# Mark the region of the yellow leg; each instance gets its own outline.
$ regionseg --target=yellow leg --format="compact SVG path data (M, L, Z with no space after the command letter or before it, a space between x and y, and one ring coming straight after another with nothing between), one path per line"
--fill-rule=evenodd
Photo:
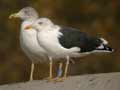
M30 81L34 80L33 79L34 67L34 63L32 63L31 66L31 70L30 77Z
M53 62L52 57L48 57L49 59L49 77L47 78L48 82L51 81L53 81L53 77L52 72L53 72L53 68L52 65L53 67Z
M52 79L53 78L52 73L52 68L53 62L51 57L49 57L50 62L49 75L49 79Z
M70 59L69 56L66 57L67 59L65 70L63 78L66 79L68 70L69 64Z

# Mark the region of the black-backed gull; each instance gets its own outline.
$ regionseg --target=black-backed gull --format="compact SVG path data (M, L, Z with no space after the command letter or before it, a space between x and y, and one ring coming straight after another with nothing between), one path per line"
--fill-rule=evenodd
M37 36L36 36L40 46L46 50L47 52L48 57L52 60L52 58L57 58L55 59L62 58L66 58L67 60L64 74L63 78L65 79L67 75L68 66L69 66L70 57L79 57L88 55L92 53L109 53L113 52L113 50L112 48L108 46L108 42L105 39L96 37L92 37L88 35L84 32L82 32L78 29L67 27L62 27L53 23L52 21L47 18L41 18L39 19L31 24L31 25L27 27L32 28L34 28L37 32Z

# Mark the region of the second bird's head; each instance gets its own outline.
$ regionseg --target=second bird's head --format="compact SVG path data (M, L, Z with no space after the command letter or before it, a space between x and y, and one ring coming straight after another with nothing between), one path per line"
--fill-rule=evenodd
M52 21L47 18L41 18L37 20L31 24L25 27L27 28L24 29L29 30L32 28L39 32L39 31L46 30L51 30L51 29L54 25Z

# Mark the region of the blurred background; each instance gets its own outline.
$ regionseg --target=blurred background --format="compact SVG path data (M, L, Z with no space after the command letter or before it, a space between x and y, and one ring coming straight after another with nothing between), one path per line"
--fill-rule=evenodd
M22 51L19 44L19 37L20 27L21 21L18 19L10 20L8 19L9 15L20 10L21 9L27 6L30 6L36 9L39 13L40 17L47 17L51 19L54 23L64 26L70 26L74 28L77 28L90 34L90 35L102 37L103 37L110 42L109 43L115 50L115 52L111 54L96 55L92 55L85 57L79 58L75 60L75 64L71 64L69 70L69 75L84 75L89 74L100 73L119 72L120 70L120 18L120 1L118 0L0 0L0 84L14 83L19 82L28 81L29 79L31 62L27 57ZM35 65L34 79L37 80L42 79L48 76L48 70L49 66L45 64L39 64L41 63ZM56 70L57 65L53 65ZM55 70L54 71L55 74Z

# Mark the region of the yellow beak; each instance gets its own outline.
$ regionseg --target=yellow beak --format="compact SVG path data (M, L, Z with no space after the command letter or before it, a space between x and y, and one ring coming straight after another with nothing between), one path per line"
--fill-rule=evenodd
M19 14L17 13L13 13L15 14L11 14L9 17L9 19L15 18L19 18Z

